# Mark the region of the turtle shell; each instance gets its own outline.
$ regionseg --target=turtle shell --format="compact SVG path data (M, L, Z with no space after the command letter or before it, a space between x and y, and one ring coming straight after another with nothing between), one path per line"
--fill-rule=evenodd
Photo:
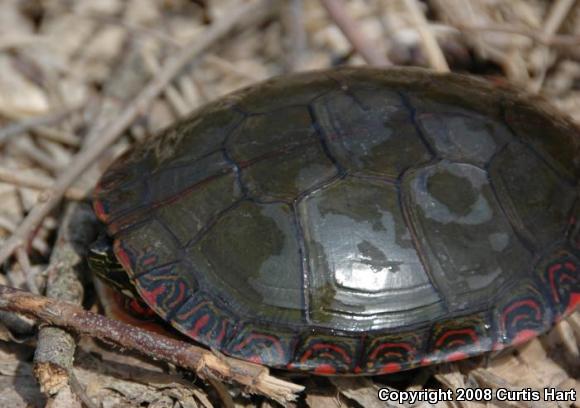
M352 373L369 374L388 373L433 363L455 360L520 343L545 331L580 303L579 149L578 130L543 103L514 90L456 74L439 75L416 69L383 70L351 68L279 77L242 90L211 103L118 160L104 175L95 191L94 209L114 240L114 250L147 305L188 337L231 356L272 366L328 374Z

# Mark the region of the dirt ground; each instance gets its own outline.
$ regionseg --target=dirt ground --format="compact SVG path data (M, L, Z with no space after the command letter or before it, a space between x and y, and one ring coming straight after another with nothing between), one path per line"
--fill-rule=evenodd
M205 103L248 84L284 73L344 65L412 65L479 75L498 83L508 82L544 97L580 124L580 2L572 0L199 0L0 0L0 234L1 284L53 295L63 251L56 254L58 231L71 208L90 200L91 192L100 175L117 155ZM224 407L279 406L269 397L248 394L244 388L215 380L205 381L176 367L82 335L71 337L57 331L55 337L73 350L62 366L73 365L69 372L38 370L45 339L38 339L30 321L0 311L0 407ZM578 311L545 335L513 350L494 355L387 376L364 378L297 377L284 372L271 372L275 376L306 387L289 407L429 407L431 403L402 404L377 400L378 388L404 390L477 388L542 390L546 387L580 392L580 315ZM82 269L59 297L98 312L103 311L95 281ZM440 407L580 407L580 402L453 402L439 402ZM41 388L34 375L40 376Z

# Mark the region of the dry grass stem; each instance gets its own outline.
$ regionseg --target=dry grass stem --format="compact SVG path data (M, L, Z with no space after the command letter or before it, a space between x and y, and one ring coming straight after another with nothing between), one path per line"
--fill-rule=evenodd
M350 17L342 0L319 0L324 7L333 21L340 29L356 51L369 65L382 66L387 66L392 64L386 59L385 50L375 44L372 44L360 28L355 20Z
M543 32L543 36L548 39L555 34L566 17L570 12L577 0L557 0L552 6L544 25ZM544 82L549 65L550 52L550 48L547 47L540 49L539 58L541 65L538 75L533 79L528 88L533 92L539 92Z
M53 179L39 175L27 174L19 170L0 167L0 182L7 183L18 187L22 187L37 190L47 190L52 188L54 181ZM70 187L65 191L64 196L67 199L79 201L87 198L87 191L74 187Z
M64 111L39 117L24 119L19 122L0 128L0 147L12 138L16 136L43 126L56 124L75 112L78 109L70 109ZM73 139L67 137L65 141L69 142Z
M431 68L439 72L449 72L450 70L444 55L433 33L429 27L425 16L416 0L404 0L404 2L415 26L421 38L423 46L430 64Z
M18 247L16 250L16 257L21 270L24 276L26 283L27 287L31 292L35 294L39 294L40 292L38 285L36 284L35 275L32 270L30 260L27 251L24 247Z
M514 34L530 38L536 42L543 45L549 46L580 47L580 35L550 35L548 36L542 33L522 27L509 26L502 24L474 25L466 24L455 24L452 28L462 31L471 32L491 32L504 33L510 35Z

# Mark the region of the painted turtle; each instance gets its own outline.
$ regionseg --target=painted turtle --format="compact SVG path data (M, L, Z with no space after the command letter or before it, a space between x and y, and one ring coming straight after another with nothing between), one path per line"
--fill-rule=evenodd
M209 104L118 160L104 175L95 192L94 208L112 240L115 258L107 268L124 277L152 310L188 337L231 356L272 366L328 374L352 373L369 374L388 373L433 363L456 360L520 343L545 331L580 303L579 130L542 103L511 89L456 74L438 75L417 69L383 70L352 68L291 75L273 79L234 93Z

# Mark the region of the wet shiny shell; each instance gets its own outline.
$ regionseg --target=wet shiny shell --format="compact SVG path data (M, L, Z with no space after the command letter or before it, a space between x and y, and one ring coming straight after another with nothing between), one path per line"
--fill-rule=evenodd
M543 104L515 91L459 75L436 75L418 69L376 70L360 68L308 73L278 78L251 87L213 102L115 163L102 178L96 191L95 210L114 240L116 254L142 296L157 313L189 337L232 356L273 366L328 374L351 373L387 373L443 361L449 361L516 344L547 330L580 302L580 253L578 215L579 146L577 129Z

